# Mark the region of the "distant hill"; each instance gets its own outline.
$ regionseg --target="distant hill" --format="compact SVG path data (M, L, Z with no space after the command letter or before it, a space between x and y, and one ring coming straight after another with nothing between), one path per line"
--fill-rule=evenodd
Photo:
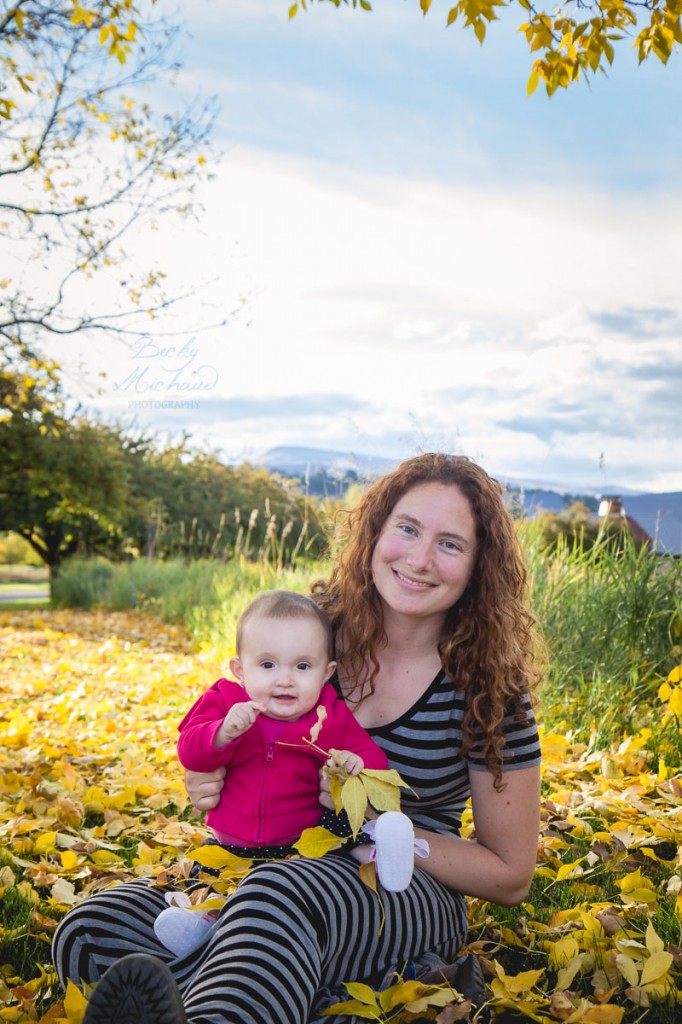
M281 446L270 449L253 462L284 477L296 480L309 494L341 499L350 486L358 482L365 482L393 469L399 463L399 459L307 447ZM625 515L638 524L638 528L651 538L654 550L679 555L682 547L682 492L647 494L609 484L608 494L621 496ZM601 490L589 487L579 492L567 490L560 485L530 479L510 478L495 474L507 490L507 500L510 507L522 508L526 516L533 517L541 511L560 514L576 502L581 502L593 515L597 515Z
M309 493L320 495L342 496L350 485L356 482L370 480L394 468L399 463L399 459L382 456L298 446L280 446L270 449L254 461L268 469L285 477L298 479L306 484ZM582 500L592 512L597 510L597 493L571 494L558 486L543 485L536 480L506 479L500 477L518 503L522 505L527 515L534 515L541 509L546 511L561 512L575 500Z
M312 447L292 447L282 446L271 449L255 461L271 472L281 473L285 476L298 476L302 479L323 471L333 478L344 477L347 473L354 474L356 479L371 479L396 467L400 459L387 459L383 456L365 455L349 452L333 452L326 449L312 449Z

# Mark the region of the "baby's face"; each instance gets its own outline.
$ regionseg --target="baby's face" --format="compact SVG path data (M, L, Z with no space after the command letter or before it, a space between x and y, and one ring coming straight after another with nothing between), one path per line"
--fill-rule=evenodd
M312 618L275 619L264 617L256 617L246 625L239 662L241 669L240 677L250 699L265 704L268 717L284 720L295 720L317 706L322 686L332 675L336 664L329 660L327 637L321 625Z

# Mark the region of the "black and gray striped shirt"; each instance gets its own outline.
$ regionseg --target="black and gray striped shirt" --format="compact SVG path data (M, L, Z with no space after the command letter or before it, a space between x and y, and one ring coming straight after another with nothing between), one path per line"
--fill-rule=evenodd
M398 719L388 724L368 729L371 736L386 753L391 767L396 769L418 796L408 790L401 790L401 808L412 820L415 825L434 832L458 834L463 810L470 793L469 770L487 770L483 756L483 736L478 737L464 759L461 754L463 736L462 721L466 704L464 691L456 689L451 679L441 670L428 689L414 705ZM519 722L511 714L506 717L503 726L506 740L502 772L540 764L539 736L532 710L527 700L527 720Z

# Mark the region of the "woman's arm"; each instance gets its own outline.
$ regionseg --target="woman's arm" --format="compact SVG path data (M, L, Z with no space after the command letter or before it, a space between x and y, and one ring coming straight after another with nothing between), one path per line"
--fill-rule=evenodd
M515 906L526 896L533 875L537 856L540 803L540 768L536 767L509 771L503 774L504 788L499 792L494 789L494 776L488 771L470 771L475 840L468 840L417 830L417 835L428 840L430 848L429 858L418 860L418 865L452 889L505 906Z

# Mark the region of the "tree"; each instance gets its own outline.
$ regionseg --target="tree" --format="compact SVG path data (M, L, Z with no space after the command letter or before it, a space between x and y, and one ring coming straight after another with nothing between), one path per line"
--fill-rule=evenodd
M144 89L174 69L171 57L177 27L153 13L153 0L65 0L0 0L0 213L3 241L0 248L4 279L0 280L0 362L5 391L13 391L15 404L26 391L20 376L34 377L41 364L41 347L50 338L103 329L119 337L149 333L151 323L173 302L163 293L163 270L154 264L134 274L122 244L133 227L151 230L165 213L189 213L196 180L203 172L203 150L212 116L208 105L192 105L181 114L157 115L146 100Z
M666 65L674 48L682 42L682 0L565 0L564 5L548 7L532 0L459 0L448 10L445 22L449 26L460 20L464 27L472 28L481 45L485 38L488 24L497 19L497 9L520 6L524 20L518 30L524 33L531 53L536 54L526 91L531 94L542 81L550 97L559 87L566 88L581 77L603 71L613 62L616 42L633 38L640 63L652 54ZM366 0L326 0L339 7L343 4L369 11L372 5ZM297 0L288 7L291 18L317 0ZM425 16L432 5L432 0L417 0Z
M227 467L213 453L189 452L182 444L163 449L151 448L142 459L130 464L130 513L126 518L125 527L132 549L162 558L173 557L195 558L200 557L264 559L282 565L301 557L319 555L326 546L326 534L316 505L307 500L296 487L247 463Z
M153 437L80 416L69 422L52 409L46 414L25 404L0 421L0 449L3 453L3 471L0 475L0 532L12 531L24 538L56 577L64 560L75 553L121 559L147 554L162 558L177 557L263 558L280 566L322 552L327 541L318 511L296 488L250 465L226 466L213 454L188 450L185 441L161 449Z
M574 500L564 511L558 513L542 510L537 514L537 522L543 545L549 551L554 551L562 542L566 542L570 548L577 546L586 551L590 549L598 542L611 549L615 549L623 542L623 526L618 522L602 522L582 501Z
M0 448L3 452L3 470L0 485L0 529L17 533L27 541L55 576L65 558L75 553L108 553L120 546L122 521L128 513L127 459L141 446L132 439L126 438L117 428L81 418L72 423L56 418L46 423L41 416L35 418L25 408L0 421Z

